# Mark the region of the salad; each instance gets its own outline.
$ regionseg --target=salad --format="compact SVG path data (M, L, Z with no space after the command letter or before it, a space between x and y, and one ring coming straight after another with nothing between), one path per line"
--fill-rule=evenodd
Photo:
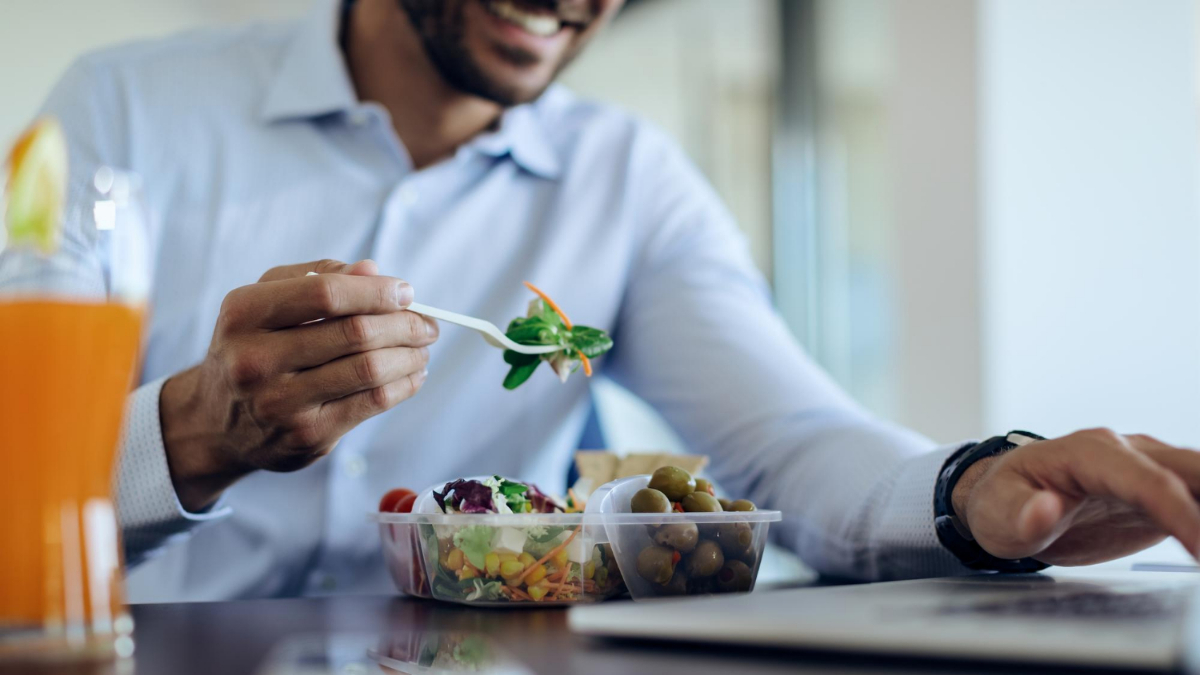
M623 591L623 583L610 547L593 543L582 525L558 525L539 523L536 514L564 514L567 508L532 485L494 476L482 480L462 479L451 481L432 494L442 514L497 515L530 514L532 522L525 526L477 524L421 524L420 530L432 594L438 598L470 602L493 603L518 602L575 602L599 599Z
M505 349L504 359L511 367L503 383L505 388L512 390L526 382L542 361L547 362L562 382L566 382L570 374L581 367L589 378L593 371L591 360L612 349L613 341L605 331L591 327L573 324L557 304L545 293L529 282L525 282L526 286L538 296L529 305L527 316L512 320L506 331L506 336L518 344L541 346L551 345L560 347L559 351L538 355L528 355Z

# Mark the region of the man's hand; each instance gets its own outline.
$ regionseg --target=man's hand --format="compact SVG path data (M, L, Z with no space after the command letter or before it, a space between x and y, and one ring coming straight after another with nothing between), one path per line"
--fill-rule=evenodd
M1200 509L1195 498L1200 491L1200 452L1174 447L1142 435L1123 436L1104 429L1081 431L1061 438L1032 443L973 465L961 478L952 495L954 510L980 545L991 554L1006 559L1033 557L1048 564L1068 566L1094 564L1128 555L1174 536L1196 557L1200 551Z
M414 299L411 286L395 278L379 276L373 262L365 261L351 265L329 260L272 269L257 283L230 291L223 302L207 357L202 363L167 380L161 392L160 409L164 441L174 485L184 507L193 511L210 506L229 485L253 470L288 471L302 468L328 453L342 436L365 419L387 410L414 395L426 379L427 347L437 339L437 323L405 310Z

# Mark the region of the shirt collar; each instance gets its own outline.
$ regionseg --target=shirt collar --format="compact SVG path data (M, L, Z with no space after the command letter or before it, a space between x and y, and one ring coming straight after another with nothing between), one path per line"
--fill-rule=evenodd
M263 121L272 122L309 118L351 110L359 103L338 42L341 8L340 0L318 0L307 16L297 27L284 50L280 65L268 87L262 111Z
M266 89L267 93L261 111L261 118L268 123L311 118L352 111L359 104L340 45L339 35L344 5L342 0L317 0L309 14L298 26L284 50L280 65ZM557 152L539 112L540 104L551 92L537 101L504 111L497 129L473 139L466 145L494 157L509 156L525 170L545 178L557 178L561 168Z

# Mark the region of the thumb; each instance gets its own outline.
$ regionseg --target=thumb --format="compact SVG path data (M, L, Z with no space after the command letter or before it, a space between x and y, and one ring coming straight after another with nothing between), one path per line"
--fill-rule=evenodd
M1069 516L1075 504L1068 503L1068 498L1056 492L1039 488L1016 471L1003 471L987 477L973 490L968 508L968 526L976 541L992 555L1007 559L1015 559L1034 555L1047 547L1061 535L1070 524Z
M1038 490L1031 495L1021 508L1017 516L1016 525L1018 537L1026 542L1051 542L1057 535L1056 530L1066 514L1067 509L1063 499L1058 493L1046 490Z

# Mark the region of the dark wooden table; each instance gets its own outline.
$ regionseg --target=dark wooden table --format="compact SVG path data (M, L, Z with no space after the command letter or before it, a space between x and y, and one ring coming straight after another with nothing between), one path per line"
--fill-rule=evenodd
M604 641L572 635L567 629L564 609L473 609L402 597L342 596L338 597L134 606L137 650L133 668L108 666L2 669L32 675L68 673L158 675L317 675L359 675L402 672L427 672L410 667L391 670L380 667L379 660L399 666L403 660L418 661L423 650L427 658L440 648L442 668L456 651L470 662L492 666L482 672L529 673L564 675L587 673L649 673L657 675L804 673L969 673L1036 672L1031 669L845 655Z

